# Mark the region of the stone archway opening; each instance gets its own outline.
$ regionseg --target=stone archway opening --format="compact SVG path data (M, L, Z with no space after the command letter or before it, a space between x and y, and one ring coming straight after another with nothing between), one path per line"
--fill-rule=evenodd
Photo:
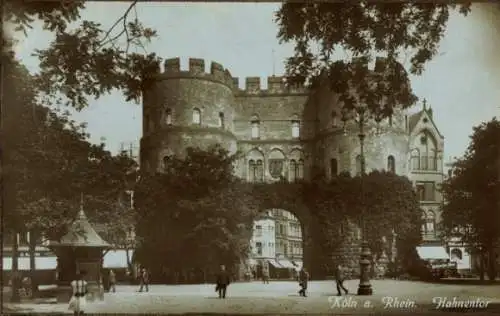
M254 221L252 236L250 242L250 251L247 263L246 279L261 280L265 282L270 279L287 280L296 280L298 273L304 265L304 226L300 218L292 212L282 208L269 208L261 211Z

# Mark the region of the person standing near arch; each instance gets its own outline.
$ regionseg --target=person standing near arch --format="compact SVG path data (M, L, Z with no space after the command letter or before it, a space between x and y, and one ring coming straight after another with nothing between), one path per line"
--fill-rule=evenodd
M216 284L216 289L215 287L216 292L218 292L220 300L221 299L225 299L226 297L226 293L228 285L229 287L230 281L230 276L226 269L224 265L222 265L221 264L219 273L217 275Z
M306 293L308 285L309 275L305 268L302 268L299 274L299 285L301 288L299 291L299 295L305 297L307 297Z
M265 284L269 284L269 280L270 276L269 272L269 268L267 267L268 268L264 268L262 272L262 277L264 285Z

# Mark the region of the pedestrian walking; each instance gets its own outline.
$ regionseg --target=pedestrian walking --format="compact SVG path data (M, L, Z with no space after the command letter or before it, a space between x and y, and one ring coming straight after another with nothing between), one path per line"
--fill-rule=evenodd
M71 283L72 291L72 296L69 303L69 310L73 311L75 316L79 316L84 315L84 311L86 306L87 301L86 300L86 296L88 292L87 283L84 279L85 275L85 271L81 271Z
M216 284L216 289L215 287L216 292L218 292L220 300L221 299L225 299L227 290L227 288L231 282L229 273L226 270L225 266L221 264L219 273L217 275Z
M149 292L149 273L146 268L143 267L140 271L140 276L139 274L140 282L140 287L139 292L143 292L143 288L145 288L146 292Z
M306 293L308 285L309 275L305 268L302 268L299 274L299 285L301 288L299 291L299 295L305 297L307 297Z
M270 276L269 273L269 269L264 269L263 272L263 277L262 275L263 283L265 284L269 284L269 280Z
M126 277L126 280L129 285L132 285L133 283L132 274L129 268L127 268L125 273Z
M109 290L113 292L114 294L116 291L116 276L113 270L111 269L109 272Z
M338 292L337 296L341 296L342 295L341 290L343 290L347 296L348 292L348 291L346 288L343 284L345 277L344 268L339 264L336 269L336 273L335 273L337 292Z

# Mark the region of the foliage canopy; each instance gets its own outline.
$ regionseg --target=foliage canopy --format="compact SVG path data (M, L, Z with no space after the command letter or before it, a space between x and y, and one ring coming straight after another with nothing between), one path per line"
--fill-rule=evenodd
M78 125L68 117L67 113L59 113L38 103L32 77L25 68L16 61L4 56L5 89L3 107L3 182L5 211L4 216L6 227L14 232L30 230L44 234L47 238L56 240L64 234L68 223L74 219L77 211L81 192L85 195L86 212L92 220L113 224L108 231L110 235L122 233L126 226L125 215L128 211L120 211L116 201L125 188L125 181L128 173L135 168L135 162L124 155L114 156L104 149L104 145L94 145L89 143L83 125Z
M496 247L500 242L500 140L500 122L495 118L474 128L470 143L464 156L453 163L450 176L443 184L442 190L446 202L443 206L442 218L444 237L449 238L457 238L462 242L470 247L473 252L493 255ZM491 264L489 273L495 275L495 265Z
M415 103L416 97L412 92L407 72L401 63L402 54L409 58L411 64L410 73L419 75L423 72L425 64L436 55L440 41L444 34L451 9L458 8L461 14L467 14L470 10L470 3L456 5L433 3L389 3L366 1L358 1L354 3L334 2L299 3L290 1L285 3L276 14L276 21L279 27L278 38L281 42L295 44L295 54L287 60L286 71L289 84L315 84L320 79L328 79L332 88L339 96L347 113L366 105L376 120L392 115L395 107L407 108ZM386 58L384 62L380 58L373 72L368 71L367 62L377 57L382 56ZM346 61L338 61L338 54L350 55L354 59ZM365 80L370 72L373 80Z

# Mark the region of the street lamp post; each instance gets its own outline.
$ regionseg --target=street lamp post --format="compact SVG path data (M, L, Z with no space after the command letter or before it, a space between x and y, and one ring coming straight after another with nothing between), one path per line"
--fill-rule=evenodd
M369 275L371 267L371 253L368 242L366 241L365 218L366 207L364 204L364 185L363 180L365 173L366 165L365 167L364 145L365 135L364 131L365 115L366 107L358 107L357 111L359 115L359 132L358 136L360 141L360 145L361 189L362 213L361 215L362 227L362 241L360 259L359 263L360 265L360 281L357 294L360 295L372 295L373 293Z

